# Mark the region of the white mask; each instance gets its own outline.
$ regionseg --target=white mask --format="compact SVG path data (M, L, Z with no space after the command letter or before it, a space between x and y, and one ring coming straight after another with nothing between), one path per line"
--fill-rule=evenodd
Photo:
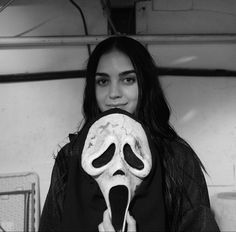
M104 116L97 120L89 129L82 153L81 165L85 172L86 172L95 179L99 186L106 202L111 218L114 219L119 213L121 219L115 219L115 224L118 223L118 231L124 231L125 227L126 217L130 202L135 195L135 191L142 181L150 172L152 165L152 158L146 134L141 124L125 114L117 113L113 113Z

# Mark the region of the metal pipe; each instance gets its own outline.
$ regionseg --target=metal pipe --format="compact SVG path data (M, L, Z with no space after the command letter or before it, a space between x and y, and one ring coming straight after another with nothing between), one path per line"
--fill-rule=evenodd
M32 73L16 74L0 75L0 83L20 82L25 81L23 82L32 81L40 81L55 80L64 79L81 78L85 78L86 74L86 70L76 70L72 71L51 72L45 73ZM158 75L161 76L185 76L200 77L198 76L207 77L214 77L212 78L221 77L230 77L235 78L236 76L236 71L234 70L220 69L208 69L186 68L180 68L162 67L158 67ZM8 195L5 193L3 193L3 195ZM1 192L0 195L2 195Z
M108 35L95 35L93 36L68 36L60 37L54 36L50 37L0 37L0 49L6 48L27 47L34 47L41 46L39 47L52 46L82 46L90 44L93 45L98 43L108 37ZM129 36L135 39L146 44L171 44L175 43L179 44L204 43L236 43L236 34L231 35L131 35Z

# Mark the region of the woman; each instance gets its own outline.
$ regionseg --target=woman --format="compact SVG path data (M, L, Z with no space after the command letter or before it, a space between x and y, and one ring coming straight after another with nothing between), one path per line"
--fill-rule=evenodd
M162 186L163 200L165 208L165 231L219 231L218 227L211 212L207 188L202 170L203 166L197 156L191 148L175 131L169 123L170 111L158 78L158 70L150 54L142 44L131 38L124 36L115 36L107 39L98 44L90 57L87 65L86 82L83 107L84 117L85 122L84 127L91 121L103 112L115 108L119 108L135 116L149 130L152 140L159 155L163 181ZM69 168L71 157L76 156L74 147L78 146L80 133L70 136L71 142L61 149L57 156L52 175L51 183L43 211L40 224L40 231L54 231L60 228L61 223L65 209L65 201L68 190L67 185ZM98 231L114 231L111 220L106 210L102 220L98 227ZM136 221L135 217L128 215L127 219L128 231L136 231L140 222Z

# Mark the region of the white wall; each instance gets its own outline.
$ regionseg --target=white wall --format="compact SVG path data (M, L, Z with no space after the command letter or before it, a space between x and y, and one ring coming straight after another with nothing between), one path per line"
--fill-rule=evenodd
M138 1L136 5L136 18L138 22L136 25L136 33L139 34L184 34L225 34L230 33L232 34L236 32L235 26L236 22L236 2L233 0L152 0L150 1Z
M236 110L234 106L236 99L236 78L219 77L218 78L206 77L167 77L162 79L164 88L167 93L168 98L173 110L171 120L176 129L192 146L195 150L205 166L209 175L205 175L209 186L210 194L214 193L214 187L220 186L228 187L236 190L235 169L236 161L236 157L235 153L236 149ZM225 187L224 191L227 191Z
M74 35L84 35L85 31L83 25L81 16L79 12L69 1L61 0L18 0L13 2L0 13L0 35L5 37L14 36L51 36ZM106 22L101 5L99 0L74 0L74 2L78 4L82 10L87 24L89 34L104 34L106 31ZM8 1L2 1L1 6L4 2Z
M4 173L34 171L39 174L40 179L41 199L43 204L50 180L52 166L54 161L53 155L58 146L66 137L70 133L76 131L82 117L81 112L82 94L84 81L81 79L70 79L68 80L45 81L39 82L28 82L16 83L0 84L0 130L2 134L0 141L0 172Z

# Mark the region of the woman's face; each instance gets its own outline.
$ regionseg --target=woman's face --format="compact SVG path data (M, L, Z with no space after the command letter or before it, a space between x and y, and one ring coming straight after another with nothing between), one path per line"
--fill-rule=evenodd
M95 79L96 100L100 110L103 112L112 108L119 108L124 110L130 113L134 113L136 109L138 102L138 95L139 93L137 79L137 75L131 61L128 56L121 52L116 50L114 50L101 56L97 67Z

